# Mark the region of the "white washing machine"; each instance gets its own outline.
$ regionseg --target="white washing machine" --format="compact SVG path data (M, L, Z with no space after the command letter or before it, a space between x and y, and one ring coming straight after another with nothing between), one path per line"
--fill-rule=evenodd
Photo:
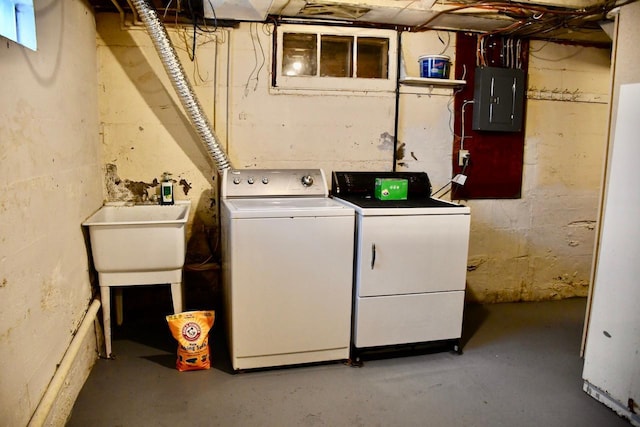
M232 366L236 370L348 359L350 342L354 232L354 210L329 198L324 174L321 169L297 170L226 170L222 177L221 194L222 269L228 340Z

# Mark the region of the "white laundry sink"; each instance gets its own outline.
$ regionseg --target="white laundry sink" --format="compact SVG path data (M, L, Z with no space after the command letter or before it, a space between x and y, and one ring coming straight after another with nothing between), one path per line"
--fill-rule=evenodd
M100 273L133 273L174 270L183 268L186 248L185 227L190 209L190 201L182 201L172 205L104 205L82 224L89 228L92 252L95 268ZM128 282L126 275L119 275Z
M116 287L115 307L118 324L122 324L123 315L121 286L170 284L174 313L183 312L182 268L184 264L186 249L185 225L189 217L190 201L185 201L170 205L126 205L108 204L102 207L82 224L89 228L93 261L98 274L101 295L106 352L107 357L112 357L111 338L111 287Z

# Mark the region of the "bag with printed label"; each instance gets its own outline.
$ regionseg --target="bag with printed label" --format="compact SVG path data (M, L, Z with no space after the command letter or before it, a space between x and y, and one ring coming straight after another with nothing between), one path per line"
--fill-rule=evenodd
M211 365L208 339L208 335L213 325L215 316L214 311L190 311L166 316L169 328L173 336L178 342L176 368L180 371L200 370L209 369Z

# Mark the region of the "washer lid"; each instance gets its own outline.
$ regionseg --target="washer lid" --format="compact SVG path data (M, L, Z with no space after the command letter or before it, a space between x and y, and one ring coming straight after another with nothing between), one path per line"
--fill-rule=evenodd
M292 198L263 198L229 199L223 200L223 203L228 209L232 218L263 218L286 217L342 216L354 216L356 212L352 208L326 197L312 198L294 197Z

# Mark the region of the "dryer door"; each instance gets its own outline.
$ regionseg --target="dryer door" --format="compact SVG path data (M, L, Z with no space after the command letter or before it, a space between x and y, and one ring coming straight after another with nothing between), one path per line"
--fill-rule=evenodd
M466 269L470 223L470 215L411 215L389 216L359 216L358 221L359 225L356 273L356 292L359 297L411 294L442 291L465 290Z

